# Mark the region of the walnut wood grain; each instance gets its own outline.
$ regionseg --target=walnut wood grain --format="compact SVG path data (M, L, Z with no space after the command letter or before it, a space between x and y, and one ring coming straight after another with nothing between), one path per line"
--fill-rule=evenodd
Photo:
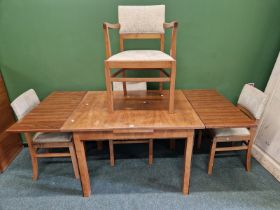
M183 90L184 94L193 107L196 112L204 124L206 128L224 128L247 127L252 127L256 126L256 122L247 116L239 109L233 105L230 101L220 94L215 90Z
M86 197L90 196L91 192L90 182L83 141L101 141L105 139L109 140L111 155L110 154L111 165L114 165L113 148L113 140L119 140L124 139L132 141L137 141L146 139L182 138L186 139L184 171L182 193L188 194L189 190L191 163L194 129L204 129L203 124L182 92L183 91L175 91L175 110L174 114L170 114L165 108L169 106L169 102L166 91L161 92L157 91L152 92L142 91L129 92L126 96L120 91L115 93L116 111L111 112L107 109L108 99L105 91L89 91L85 96L82 101L65 123L60 131L70 131L74 132L74 138L79 166L83 195ZM150 148L149 163L151 163L151 145Z
M168 106L168 97L165 97L156 92L143 92L137 91L128 93L128 96L124 96L121 92L116 92L115 97L115 104L116 110L115 112L111 112L107 109L108 99L105 91L90 91L87 93L78 107L68 119L62 127L61 131L70 131L74 132L89 131L104 131L120 129L154 129L158 130L167 129L200 129L205 127L182 92L178 90L175 93L175 113L170 115L166 109ZM168 92L164 92L163 94L168 94Z
M7 130L10 132L59 132L61 128L64 123L72 113L79 104L86 93L87 92L53 92L42 102L27 115L21 120L16 123Z

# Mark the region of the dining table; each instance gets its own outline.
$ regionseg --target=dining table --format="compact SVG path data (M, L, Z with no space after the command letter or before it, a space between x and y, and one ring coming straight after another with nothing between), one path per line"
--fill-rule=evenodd
M255 123L238 109L228 100L216 90L175 90L175 106L173 115L168 112L168 91L132 91L125 95L120 91L114 91L114 101L115 110L111 112L108 108L108 96L106 91L55 91L45 98L42 102L23 118L10 127L7 131L20 133L25 132L31 133L38 132L72 132L77 157L83 197L87 197L91 195L90 177L85 149L85 142L92 141L98 142L112 140L128 140L151 139L159 140L170 139L185 139L184 154L184 163L182 169L182 193L185 195L189 194L191 167L195 131L207 128L240 127L256 127Z

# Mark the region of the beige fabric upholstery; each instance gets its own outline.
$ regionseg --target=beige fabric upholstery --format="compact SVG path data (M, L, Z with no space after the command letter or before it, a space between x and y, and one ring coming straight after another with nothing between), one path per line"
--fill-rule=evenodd
M164 33L164 30L163 25L165 21L165 5L155 5L151 6L119 6L118 9L118 17L120 25L120 34L135 33Z
M246 84L243 88L238 101L238 104L242 106L248 110L256 119L260 119L261 116L264 110L267 100L267 98L266 94L254 87L250 85Z
M126 82L126 87L127 91L131 91L142 90L144 91L147 90L147 83L145 82ZM113 90L116 91L123 91L123 83L121 82L113 82Z
M33 138L33 142L38 143L47 143L64 142L70 142L72 138L72 134L70 133L43 133L39 132L35 134Z
M161 51L155 50L128 50L116 54L108 58L108 61L174 61L174 59L172 57L165 53Z
M250 135L250 131L246 128L223 128L219 129L213 129L214 133L214 134L216 137L229 136L245 136Z
M36 93L33 89L31 89L18 96L11 104L11 105L16 115L19 120L21 119L35 107L40 103L39 99Z

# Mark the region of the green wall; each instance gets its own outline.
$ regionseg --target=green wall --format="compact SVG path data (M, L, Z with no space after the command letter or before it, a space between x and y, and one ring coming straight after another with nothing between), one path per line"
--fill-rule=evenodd
M179 24L178 34L177 61L177 88L217 88L230 99L235 101L244 83L249 82L255 82L257 87L263 89L265 86L280 48L280 0L165 0L160 1L142 0L57 0L0 0L0 64L8 89L11 100L28 88L34 88L42 98L54 90L99 90L105 88L103 62L105 56L102 26L102 21L117 22L117 5L134 4L166 4L166 21L178 20ZM146 43L136 43L137 47L158 47L158 43L153 41ZM117 46L117 37L113 39L113 44ZM129 47L133 47L133 43L129 43Z

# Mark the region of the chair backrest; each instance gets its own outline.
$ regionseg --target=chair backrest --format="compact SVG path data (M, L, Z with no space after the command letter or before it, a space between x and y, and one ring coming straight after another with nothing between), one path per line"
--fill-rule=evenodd
M243 88L238 101L238 105L239 105L249 111L252 116L256 119L260 119L265 107L267 100L267 95L261 91L254 87L250 85L246 84Z
M126 82L126 87L127 91L131 91L144 90L144 91L147 90L147 83L145 82ZM116 91L123 91L123 83L121 82L113 82L113 90Z
M165 28L164 30L165 14L165 5L153 5L149 6L118 6L118 18L120 26L120 50L123 51L124 49L124 39L160 39L160 50L164 52L164 36Z
M118 16L120 27L120 34L146 34L144 33L153 34L163 34L164 32L164 27L163 25L165 21L165 5L153 5L151 6L119 6L118 9Z
M11 107L12 107L19 121L21 119L27 114L35 107L40 103L40 101L36 93L33 89L29 89L29 90L23 93L19 96L11 103Z

